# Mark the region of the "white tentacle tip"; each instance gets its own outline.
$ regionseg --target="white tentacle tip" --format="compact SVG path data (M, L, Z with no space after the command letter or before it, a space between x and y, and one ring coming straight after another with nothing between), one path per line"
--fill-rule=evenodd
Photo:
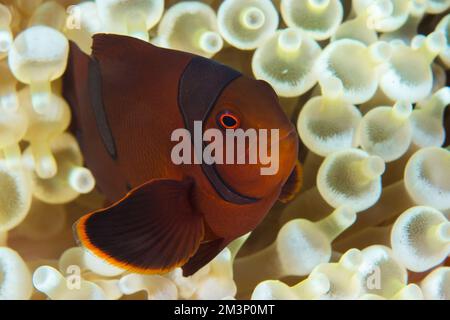
M396 116L404 119L408 118L411 114L413 110L412 104L408 102L402 101L398 101L394 104L393 109L394 111Z
M311 274L308 279L311 281L312 287L315 291L315 292L318 296L326 294L330 289L331 288L331 284L329 278L324 274L320 272L316 272L316 273Z
M446 221L448 222L444 222L437 226L437 232L436 234L438 238L442 241L450 244L450 222Z
M201 49L206 52L210 54L215 54L221 50L223 46L223 40L220 35L216 32L210 31L206 31L208 32L203 33L199 40L200 42L199 44Z
M334 76L328 76L326 77L322 77L319 81L322 91L322 95L324 96L333 98L338 96L342 94L344 89L342 81L338 78Z
M362 263L363 261L363 256L360 250L356 249L357 248L353 248L349 250L341 257L340 262L344 267L350 270L357 270Z
M291 52L299 50L302 44L303 37L301 31L293 28L289 28L284 30L280 33L278 40L278 44L280 48L288 52Z
M339 224L343 226L350 226L356 221L357 217L356 211L350 207L348 206L339 206L335 211L336 217Z
M72 188L79 193L84 194L91 192L94 189L95 185L95 180L91 172L91 171L86 168L80 167L78 167L73 170L70 174L69 179L69 183Z
M381 157L372 155L372 156L367 157L364 161L364 165L363 170L364 170L364 174L370 178L373 179L379 178L385 171L385 163L383 159Z
M264 13L260 8L256 7L249 7L244 10L241 15L240 20L241 24L246 28L250 30L257 30L263 27L266 21L266 17Z
M435 31L433 32L427 36L426 41L427 46L430 50L431 51L435 53L439 53L446 47L447 43L446 37L444 32L442 31Z

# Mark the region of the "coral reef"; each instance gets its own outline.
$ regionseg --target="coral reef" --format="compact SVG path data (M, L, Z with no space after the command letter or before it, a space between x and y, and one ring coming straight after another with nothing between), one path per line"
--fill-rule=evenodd
M450 90L447 77L450 66L450 1L422 0L244 0L165 1L161 0L99 0L82 2L74 0L2 0L0 4L0 191L0 299L349 299L450 299L450 150L448 143ZM95 188L95 179L83 163L83 156L75 138L68 131L71 119L70 109L61 94L61 77L66 68L70 39L89 54L93 34L103 32L129 35L163 47L191 52L225 63L250 76L266 81L274 88L286 113L297 127L302 145L299 158L303 164L303 188L290 203L276 205L257 229L230 244L214 260L190 277L184 277L180 268L161 275L141 275L112 266L77 245L72 235L72 225L81 215L103 206L104 198Z

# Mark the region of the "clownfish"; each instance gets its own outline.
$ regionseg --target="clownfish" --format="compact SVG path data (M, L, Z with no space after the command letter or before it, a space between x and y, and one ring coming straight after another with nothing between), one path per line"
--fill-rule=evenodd
M181 266L185 275L191 275L210 261L233 240L253 230L260 222L278 199L287 199L298 190L301 170L297 160L298 136L295 129L280 107L276 93L266 82L249 78L230 68L215 61L188 53L157 47L146 42L126 36L109 34L96 34L93 38L92 53L88 56L71 41L68 66L63 78L63 94L72 109L73 121L71 127L80 145L87 167L92 171L99 189L110 202L107 207L81 217L74 225L74 233L78 243L89 251L113 265L135 272L151 274L164 273ZM195 121L202 121L203 129L255 129L278 130L278 171L272 175L261 175L260 170L263 164L206 164L174 164L171 155L175 142L170 139L175 129L182 128L193 134Z

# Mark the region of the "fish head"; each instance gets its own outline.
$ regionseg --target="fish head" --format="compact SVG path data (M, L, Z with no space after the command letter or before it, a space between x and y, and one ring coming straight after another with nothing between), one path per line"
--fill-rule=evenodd
M297 159L298 147L298 136L294 127L281 108L276 94L269 84L263 81L251 79L242 75L226 86L218 98L209 116L204 129L215 129L223 133L223 141L215 144L215 154L222 154L223 163L215 163L215 169L224 183L237 193L246 197L260 199L271 195L283 186L294 168Z

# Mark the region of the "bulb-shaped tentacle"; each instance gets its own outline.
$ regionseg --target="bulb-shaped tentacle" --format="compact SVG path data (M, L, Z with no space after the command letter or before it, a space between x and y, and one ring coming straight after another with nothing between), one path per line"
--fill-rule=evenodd
M70 122L71 115L69 107L63 98L51 93L46 104L47 113L36 112L32 101L32 93L26 88L19 92L19 100L23 109L26 113L28 118L28 127L24 139L30 143L31 152L33 155L33 162L34 168L39 177L44 178L50 178L55 176L57 172L57 167L55 158L51 151L51 142L67 128Z
M119 287L119 283L120 279L103 277L91 272L83 273L83 278L88 281L93 283L99 287L103 292L106 300L117 300L123 297L123 293L121 291Z
M123 34L131 36L147 41L149 40L149 36L148 31L158 23L161 18L164 11L164 0L97 0L98 15L101 20L106 31L114 33Z
M32 196L32 189L31 180L27 172L20 166L11 167L5 160L0 160L0 189L3 195L0 199L0 231L4 232L12 229L18 225L24 220L30 209Z
M408 192L409 196L413 199L416 204L434 207L439 210L446 210L450 208L450 151L444 148L432 147L427 147L416 152L409 160L405 168L404 178L405 186Z
M92 282L84 280L80 275L73 275L65 277L55 268L48 266L41 266L33 272L33 284L36 289L48 296L49 299L54 300L102 300L106 299L105 294L101 288Z
M299 115L297 126L300 137L303 143L314 153L321 156L326 156L332 152L339 151L356 146L355 133L362 116L359 110L353 105L347 102L343 98L343 88L342 81L335 77L331 77L320 81L322 95L311 99L304 105Z
M380 35L380 39L386 41L398 40L402 41L405 45L409 45L414 37L418 34L418 27L422 20L425 14L426 6L427 1L421 0L412 0L408 2L408 16L406 22L404 22L400 28L384 33Z
M178 268L167 274L165 276L173 281L177 286L179 299L194 299L199 300L222 299L235 296L237 289L236 284L233 278L233 258L231 252L226 247L208 264L203 267L190 277L183 277L181 268Z
M297 29L293 28L288 28L279 31L256 50L252 60L252 67L255 78L264 80L272 85L279 96L286 97L295 97L300 95L312 88L318 79L313 67L321 51L320 47L314 40Z
M62 33L50 27L39 25L27 29L18 35L15 39L9 53L9 67L16 78L20 81L30 86L32 104L35 111L40 114L51 113L51 82L61 76L66 68L69 50L68 40Z
M409 120L412 110L412 106L410 103L397 102L393 107L385 106L376 107L365 114L360 123L358 130L358 141L362 148L370 154L380 156L384 161L389 162L397 159L407 152L412 140L412 127Z
M440 89L429 98L418 103L410 118L413 130L412 135L412 140L415 145L421 148L435 146L439 147L443 145L446 136L445 129L443 126L445 109L450 102L450 87L445 87Z
M392 2L388 0L377 0L372 2L362 1L357 1L353 3L354 10L356 14L355 18L346 21L339 26L333 36L332 41L343 39L350 39L359 41L367 45L369 45L379 40L375 29L380 26L377 21L382 21L392 16L394 9Z
M448 1L436 0L428 0L427 3L426 12L430 14L437 14L442 13L446 11L450 8L450 4Z
M377 4L378 8L375 6L375 12L371 11L376 15L372 18L371 25L375 31L382 32L389 32L394 31L398 29L405 24L408 18L409 13L410 9L409 4L409 0L390 0L388 1L382 1ZM357 15L364 14L370 5L376 4L376 2L364 0L357 0L353 2L353 9Z
M158 27L158 36L164 44L165 47L186 51L208 57L212 57L222 49L223 45L223 40L218 31L217 18L213 9L207 5L200 2L190 1L179 3L173 6L166 11Z
M178 298L178 294L176 285L170 280L166 278L159 275L145 275L132 273L126 275L121 278L118 285L121 292L126 295L130 295L140 291L145 291L147 294L147 300L175 300Z
M252 294L251 300L313 300L317 299L328 292L330 288L330 284L328 278L320 273L316 273L316 274L306 279L291 287L278 280L267 280L262 282L257 285Z
M81 194L89 193L95 186L95 180L90 170L84 167L79 166L71 164L68 175L68 180L69 184L72 188L72 189Z
M13 41L13 35L11 29L12 16L10 11L6 5L0 4L0 59L6 56L12 45Z
M213 299L222 299L236 296L237 288L234 278L233 280L233 261L231 253L228 249L224 249L209 265L209 269L208 276L204 277L200 276L196 281L196 285L197 289L190 299L202 300Z
M126 271L111 265L85 250L80 247L73 247L64 251L57 262L55 266L61 274L72 276L76 275L83 278L83 279L93 283L102 289L106 299L111 300L118 300L123 294L120 290L118 277Z
M404 211L413 206L420 205L433 207L439 210L448 210L450 207L450 187L449 183L450 179L450 152L445 149L434 147L428 147L415 152L409 159L406 165L404 173L404 179L392 184L385 188L379 200L376 205L361 213L357 222L338 239L338 242L368 227L378 225L383 222L393 219ZM294 210L292 208L289 216L293 215Z
M406 45L401 42L395 42L392 46L392 52L389 64L384 73L380 79L380 86L384 93L391 99L397 101L403 101L416 102L425 99L431 92L433 84L433 77L431 65L435 57L442 51L445 46L446 40L442 32L433 32L425 38L418 35L411 47Z
M65 24L65 33L69 39L73 41L87 54L91 54L92 36L96 33L106 30L105 29L100 20L96 3L94 2L87 1L68 7L68 15Z
M421 272L436 266L446 259L450 252L450 223L446 217L439 211L431 207L417 206L407 210L398 217L392 229L391 236L391 244L394 254L405 267L414 272Z
M404 179L386 187L376 205L361 213L358 221L343 234L338 241L348 238L351 234L355 234L359 231L369 227L378 225L385 221L389 221L397 216L409 208L417 205L434 207L439 210L448 210L450 207L450 175L450 152L445 149L434 147L428 147L415 152L409 159L406 165L404 173ZM295 212L293 207L289 212L289 217L293 216Z
M376 294L388 299L392 297L407 285L408 276L407 271L403 265L398 261L389 247L378 245L372 245L362 250L363 261L358 270L363 280L362 293Z
M356 149L348 149L341 151L335 152L327 156L320 166L318 171L317 180L317 186L301 194L284 208L280 216L280 223L282 224L286 222L299 217L303 217L307 219L316 220L323 218L331 208L336 208L342 205L351 207L357 212L366 210L375 204L378 200L381 194L381 175L383 174L385 167L384 161L378 156L371 156L362 150Z
M284 20L288 26L298 28L305 32L309 36L316 40L324 40L330 38L335 33L342 21L343 17L343 7L340 1L334 0L308 0L304 1L288 0L281 0L281 13Z
M190 277L183 276L183 272L181 268L177 268L170 272L164 276L173 281L177 285L179 299L188 299L194 295L196 290L196 282L202 278L207 276L210 270L210 265L206 265L195 273L195 274Z
M107 277L114 277L122 274L126 271L124 269L114 266L96 256L88 251L84 250L83 259L83 264L85 268L99 275Z
M439 267L434 270L425 277L420 284L423 294L425 299L430 300L450 300L450 267L446 266L447 267Z
M89 193L95 187L95 180L89 169L82 167L83 158L77 142L73 136L67 133L64 133L51 141L49 152L55 159L55 165L58 169L56 174L50 178L43 178L37 173L33 174L34 186L33 195L42 201L52 204L61 204L69 202L75 199L81 194ZM31 147L24 152L24 161L27 163L31 162L30 167L32 168L36 166L36 158L33 152L33 143Z
M320 299L335 300L342 300L356 299L361 294L362 278L358 271L363 261L362 252L356 249L352 249L345 252L337 263L323 263L314 268L308 278L320 275L326 277L330 284L330 288L326 293L319 297Z
M450 207L449 198L450 189L448 181L450 181L449 174L449 150L433 147L419 150L412 154L407 163L404 173L404 179L390 185L384 189L379 200L376 205L361 213L357 222L338 239L338 246L340 241L346 239L351 235L371 226L375 226L385 221L390 221L409 208L416 205L422 205L431 206L441 210L445 210ZM291 216L294 213L289 212Z
M442 52L444 51L447 45L447 41L445 33L441 31L435 31L426 36L422 35L418 35L413 38L411 43L411 47L419 52L423 57L428 64L431 64L436 57Z
M61 255L58 261L58 267L59 271L63 274L67 273L71 266L75 265L79 267L81 272L87 271L87 267L85 265L84 261L84 257L85 251L80 247L71 247L73 248L66 249Z
M65 26L66 16L66 11L64 7L57 2L53 1L43 2L33 13L28 22L28 27L40 25L44 25L55 29L61 32L63 32Z
M349 39L359 41L367 45L369 45L377 41L378 39L376 32L373 29L369 28L367 23L368 15L366 14L361 14L353 19L346 21L339 26L337 30L332 37L332 41L336 41L344 39Z
M391 51L390 46L384 42L376 42L369 47L358 41L350 39L342 39L330 43L323 51L316 63L316 74L322 77L335 77L341 80L343 87L343 96L349 103L360 104L369 100L375 95L378 85L379 69L385 65L389 59Z
M37 175L43 179L49 179L53 177L57 174L57 165L56 160L53 155L48 141L40 140L33 140L30 144L30 148L33 159L33 167Z
M15 251L7 247L0 247L0 300L26 300L30 299L33 290L30 271L21 256Z
M318 190L327 203L334 207L338 207L342 205L347 205L353 207L356 212L366 210L377 202L381 193L381 176L385 169L385 163L379 156L372 156L361 150L355 149L349 149L333 153L326 157L319 170L317 178L317 186Z
M303 276L309 274L317 265L329 261L331 257L331 243L337 236L355 222L356 218L356 214L352 209L345 207L340 207L335 210L328 216L323 219L316 222L312 222L304 219L295 219L289 222L282 227L279 232L276 241L266 248L256 253L236 260L235 267L237 282L241 284L245 291L251 288L264 279L279 279L285 276ZM292 252L296 253L294 256Z
M19 145L27 130L28 120L23 108L19 108L18 98L16 92L16 81L9 71L9 70L4 62L0 62L0 135L0 152L11 167L20 166L21 164L21 151Z
M390 32L398 29L405 24L408 18L409 12L409 0L395 0L391 2L393 7L392 11L389 15L385 16L379 17L373 21L373 26L376 31L381 32Z
M111 265L88 251L83 249L79 247L70 248L63 252L58 262L58 268L62 274L66 273L70 266L75 265L79 267L81 272L90 271L100 276L107 277L116 277L124 273L125 270Z
M218 27L221 35L231 45L241 50L251 50L255 49L261 45L274 34L278 27L279 19L277 11L273 3L269 0L251 0L247 1L233 0L224 0L218 10Z

